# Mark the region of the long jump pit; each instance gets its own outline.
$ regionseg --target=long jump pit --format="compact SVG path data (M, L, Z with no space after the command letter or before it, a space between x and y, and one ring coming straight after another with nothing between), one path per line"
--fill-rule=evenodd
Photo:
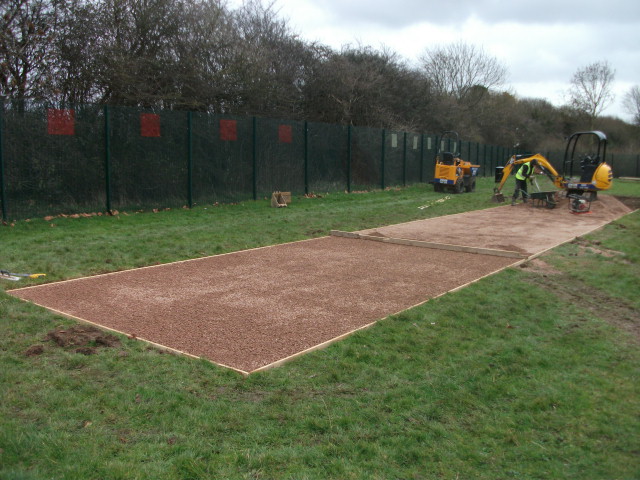
M603 195L591 207L591 214L573 215L562 202L554 209L535 208L524 205L498 207L354 232L333 231L330 236L219 255L15 289L7 293L67 317L126 335L185 355L202 358L244 374L271 368L313 350L324 347L354 332L368 327L382 319L464 286L594 230L632 211L614 197Z

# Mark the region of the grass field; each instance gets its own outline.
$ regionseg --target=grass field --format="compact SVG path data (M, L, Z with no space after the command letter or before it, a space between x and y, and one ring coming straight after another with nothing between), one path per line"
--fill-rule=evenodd
M578 241L558 247L532 263L510 269L377 323L374 327L275 369L245 377L203 361L167 354L127 337L62 347L47 337L51 331L71 331L76 323L0 292L0 479L396 479L639 479L640 471L640 212L635 212ZM354 230L491 207L492 179L482 179L475 194L443 196L425 185L381 191L296 198L287 209L270 209L268 199L231 205L202 205L190 210L121 213L114 217L31 219L0 228L0 269L47 273L46 282L327 235L330 229ZM640 198L640 183L616 181L610 194ZM39 282L29 279L18 284L3 280L2 289Z

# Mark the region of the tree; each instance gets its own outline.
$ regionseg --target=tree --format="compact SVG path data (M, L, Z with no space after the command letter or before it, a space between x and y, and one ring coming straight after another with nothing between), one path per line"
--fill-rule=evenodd
M430 104L428 85L423 76L407 67L396 54L388 51L378 51L370 47L356 47L346 46L339 52L326 50L322 59L316 66L309 83L305 86L307 115L315 121L377 127L414 130L424 126L425 111Z
M61 16L67 5L66 0L3 0L0 21L0 94L12 97L41 96L51 74L51 68L54 62L52 45L55 39Z
M232 17L220 3L215 0L194 0L188 2L185 8L185 18L180 27L181 33L173 40L177 66L173 73L178 95L177 107L214 112L225 112L234 97L233 93L236 80L232 66L238 37L234 30Z
M635 124L640 126L640 87L636 85L631 88L625 95L623 99L623 106L626 111L633 116L633 121Z
M303 116L300 110L303 100L302 90L308 79L308 72L316 58L314 52L292 32L286 21L278 17L277 13L273 8L274 1L264 6L260 0L245 0L242 7L233 13L234 30L237 37L231 70L235 78L235 100L231 106L234 113L281 116L296 118Z
M175 42L179 35L181 23L184 17L181 3L171 0L106 0L101 2L98 20L104 28L98 47L100 67L100 78L103 94L102 101L129 105L160 106L171 106L176 95L175 79L173 73L176 69Z
M91 2L85 2L81 0L69 0L69 7L61 19L59 28L54 43L54 49L53 53L55 60L52 65L52 74L49 78L46 91L44 96L50 100L73 103L86 103L98 101L100 97L100 92L98 88L97 75L100 70L97 64L97 50L98 40L101 33L100 25L96 17L97 7Z
M486 54L483 49L465 43L461 42L426 50L419 59L423 70L436 92L442 95L451 96L458 100L477 99L477 94L482 91L475 87L483 87L485 92L499 87L504 84L507 74L507 69L496 58Z
M612 102L614 98L612 91L612 84L614 80L615 74L606 60L602 62L596 62L576 71L571 80L571 86L569 92L571 106L588 116L590 124L590 129L594 128L595 120Z

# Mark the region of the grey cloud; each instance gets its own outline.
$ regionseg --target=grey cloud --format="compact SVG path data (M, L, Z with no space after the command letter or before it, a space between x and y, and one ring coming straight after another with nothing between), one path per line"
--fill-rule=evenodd
M343 25L356 24L372 24L389 28L400 28L422 22L454 26L473 16L487 23L516 22L523 24L523 32L527 25L533 26L540 24L559 24L592 23L598 25L609 23L623 24L640 22L640 2L632 0L611 0L606 2L589 0L575 1L550 0L528 1L469 0L439 1L402 0L393 2L377 0L324 0L323 7L332 14L334 21Z

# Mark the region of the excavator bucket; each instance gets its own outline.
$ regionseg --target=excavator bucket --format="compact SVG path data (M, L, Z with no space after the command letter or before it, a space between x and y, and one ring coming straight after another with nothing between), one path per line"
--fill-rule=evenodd
M492 202L497 203L503 203L505 200L504 194L495 190L494 189L494 194L491 199Z

